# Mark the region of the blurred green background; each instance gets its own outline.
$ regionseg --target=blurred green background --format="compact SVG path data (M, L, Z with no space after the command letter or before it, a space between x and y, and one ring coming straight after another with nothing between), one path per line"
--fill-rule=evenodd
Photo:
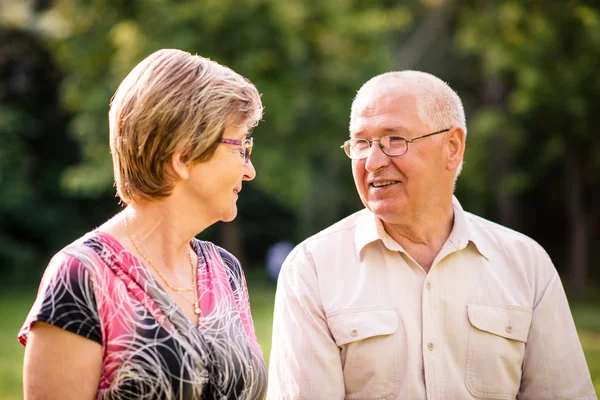
M115 196L108 142L108 103L117 86L135 64L158 48L178 48L206 56L231 67L257 84L265 106L265 118L254 131L256 180L246 185L238 202L240 214L234 223L215 225L199 236L228 248L242 260L250 280L250 293L259 339L268 355L274 285L265 274L265 253L275 243L283 239L295 243L361 208L350 174L350 162L338 147L348 135L349 109L356 90L370 77L389 70L416 69L430 72L450 83L464 101L469 129L465 166L456 191L465 209L523 232L540 242L552 257L564 281L597 390L600 386L600 271L594 267L600 260L600 87L600 8L597 1L487 0L177 0L1 0L0 9L0 251L0 399L21 399L21 370L23 350L16 342L16 333L34 297L43 270L52 254L121 209Z

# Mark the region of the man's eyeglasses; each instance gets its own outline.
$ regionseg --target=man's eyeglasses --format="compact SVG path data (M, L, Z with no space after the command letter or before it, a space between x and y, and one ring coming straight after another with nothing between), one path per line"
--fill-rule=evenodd
M412 139L407 139L401 136L392 135L384 136L379 139L367 140L369 139L352 139L345 141L341 147L345 152L348 157L354 160L359 160L368 157L372 143L377 141L382 152L388 156L403 156L408 150L408 144L419 139L450 131L450 129L445 129L439 131L416 137Z
M242 147L243 151L243 157L246 164L249 160L252 152L253 144L253 137L242 140L230 139L221 138L220 141L222 143L234 145Z

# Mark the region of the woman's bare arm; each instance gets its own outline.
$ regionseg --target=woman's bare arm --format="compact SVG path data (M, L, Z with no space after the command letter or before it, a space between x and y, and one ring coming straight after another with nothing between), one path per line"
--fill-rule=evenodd
M25 350L23 377L24 381L24 400L31 400L45 399L50 400L83 400L96 398L102 367L102 346L98 343L76 334L43 322L36 322L30 332Z

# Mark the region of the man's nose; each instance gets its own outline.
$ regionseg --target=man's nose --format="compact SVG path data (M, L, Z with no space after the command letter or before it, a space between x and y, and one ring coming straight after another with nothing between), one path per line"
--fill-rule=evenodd
M365 166L366 170L370 172L374 172L389 164L390 159L382 150L379 142L372 142L368 155L366 159Z

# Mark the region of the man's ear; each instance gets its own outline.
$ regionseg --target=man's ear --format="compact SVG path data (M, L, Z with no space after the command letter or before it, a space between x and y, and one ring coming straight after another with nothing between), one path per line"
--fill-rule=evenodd
M453 127L447 134L447 149L448 153L447 166L447 170L451 171L456 170L459 166L463 159L465 150L466 140L465 133L463 129L459 127Z
M171 159L170 168L174 176L182 180L187 180L190 175L190 168L191 162L186 162L182 150L176 150Z

